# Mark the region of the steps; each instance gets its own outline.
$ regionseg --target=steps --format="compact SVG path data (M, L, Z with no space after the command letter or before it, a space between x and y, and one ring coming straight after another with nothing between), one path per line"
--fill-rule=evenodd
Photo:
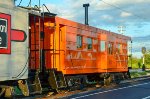
M28 81L27 84L28 82L28 86L30 94L41 94L42 93L42 89L41 82L39 78L38 74L35 74L35 76L31 76Z
M49 72L49 76L48 80L50 85L51 85L52 89L58 89L67 87L66 83L65 78L62 72L54 70L52 70Z

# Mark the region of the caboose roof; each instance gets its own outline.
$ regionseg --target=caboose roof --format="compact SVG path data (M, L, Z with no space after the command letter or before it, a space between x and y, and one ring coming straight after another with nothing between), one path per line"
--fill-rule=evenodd
M120 34L113 32L102 29L95 27L83 24L73 21L66 19L56 16L55 18L55 22L61 24L72 27L84 30L86 30L97 33L104 33L108 35L113 35L118 37L119 38L126 39L127 40L131 40L131 37Z

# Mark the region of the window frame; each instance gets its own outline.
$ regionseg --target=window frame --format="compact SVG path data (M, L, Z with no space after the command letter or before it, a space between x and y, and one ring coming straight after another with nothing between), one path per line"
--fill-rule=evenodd
M122 52L122 44L121 43L117 43L117 50L120 55Z
M87 48L88 50L92 50L93 48L93 38L89 37L87 37ZM89 44L89 40L90 38L90 42Z
M77 35L76 40L76 46L79 50L80 49L83 47L83 36L81 35Z
M114 47L112 46L114 45L113 42L109 42L108 45L108 53L109 55L113 55L114 54L113 51Z
M106 50L106 41L104 40L100 40L99 45L100 46L99 51L101 52L105 52Z

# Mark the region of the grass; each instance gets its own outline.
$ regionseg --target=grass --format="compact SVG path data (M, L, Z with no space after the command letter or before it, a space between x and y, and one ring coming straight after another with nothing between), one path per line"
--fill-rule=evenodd
M146 73L149 74L150 74L150 70L146 70Z
M144 76L148 74L146 73L150 73L150 71L145 71L139 72L135 71L137 72L130 72L131 78L134 78Z
M139 69L138 63L137 65L137 63L133 63L132 65L132 69ZM150 64L145 64L146 68L150 68ZM131 67L131 64L128 65ZM143 67L141 66L139 67L141 68Z
M145 75L150 74L150 70L145 70L147 71L136 72L138 71L132 72L130 72L131 78L133 78L140 77ZM139 67L137 64L132 64L132 69L137 69L142 69L142 66L140 66L140 68ZM146 64L145 67L146 65L146 69L150 69L150 64Z

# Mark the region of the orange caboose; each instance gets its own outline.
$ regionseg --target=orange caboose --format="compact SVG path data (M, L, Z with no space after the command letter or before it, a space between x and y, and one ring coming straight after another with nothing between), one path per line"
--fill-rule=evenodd
M121 79L128 78L127 71L128 73L127 59L128 61L127 50L127 41L131 39L129 37L104 30L87 25L82 24L61 18L50 12L44 4L40 8L35 4L34 8L29 6L27 7L20 6L16 8L14 1L16 0L1 0L0 3L0 57L1 60L0 63L1 66L0 71L0 97L4 96L8 98L12 97L12 95L17 95L22 93L24 96L28 96L31 94L39 93L40 94L44 91L50 91L52 89L65 88L63 87L70 88L80 84L98 82L103 79L106 85L112 80L117 82ZM44 13L44 6L49 11ZM42 7L43 13L41 10ZM88 4L85 6L89 6Z
M97 75L101 76L102 74L105 79L104 75L106 74L110 76L111 73L121 73L126 74L128 71L128 64L127 43L130 39L130 37L104 30L93 27L68 20L59 17L47 15L44 16L46 17L42 17L30 15L30 28L31 26L30 35L30 57L31 55L30 64L30 69L33 70L37 70L37 69L43 72L54 70L60 72L65 76L61 76L67 78L67 77L71 76L70 78L81 75L87 76L91 78L92 76ZM49 79L57 77L56 75L52 77ZM53 74L55 73L51 73L49 74Z
M65 52L66 50L64 66L65 68L62 70L64 74L74 74L93 73L113 72L126 72L128 71L127 60L128 60L127 53L127 41L131 39L130 38L125 36L113 33L111 33L111 32L84 25L66 20L58 18L56 18L56 22L57 22L60 24L64 24L66 27L66 34L65 32L66 37L66 41L64 45L66 45ZM61 21L64 21L64 23L61 23Z

